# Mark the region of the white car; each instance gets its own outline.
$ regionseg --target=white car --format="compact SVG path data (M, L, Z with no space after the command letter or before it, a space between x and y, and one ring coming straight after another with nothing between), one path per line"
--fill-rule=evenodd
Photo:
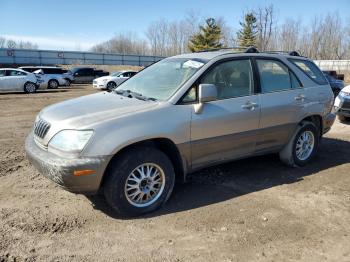
M43 71L43 69L39 69L33 72L33 73L40 76L42 80L42 82L40 85L40 87L50 89L56 89L60 86L69 86L70 84L64 77L64 75L60 74L48 74Z
M39 88L40 82L40 78L34 74L32 73L27 72L20 69L6 68L1 68L0 71L0 91L23 91L27 93L34 93Z
M337 114L340 121L350 121L350 85L346 86L339 92L339 94L336 98L334 103L334 107L336 114Z
M41 88L54 89L58 88L60 86L69 86L73 80L73 75L60 67L48 66L24 66L19 68L25 71L34 73L35 74L39 74L41 78L43 81L40 85Z
M125 81L136 74L138 72L136 71L118 71L120 72L115 72L110 75L97 78L94 80L93 81L93 87L99 89L105 89L109 90L113 89L118 86Z

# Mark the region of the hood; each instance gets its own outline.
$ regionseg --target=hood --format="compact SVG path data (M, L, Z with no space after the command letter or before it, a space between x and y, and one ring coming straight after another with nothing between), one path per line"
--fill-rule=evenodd
M88 128L100 122L106 121L130 114L140 111L149 109L158 105L160 103L153 101L145 101L134 98L125 97L112 92L103 92L101 93L93 94L69 100L49 106L43 109L38 116L53 125L59 125L62 127L67 129L72 128L81 129Z
M105 79L110 80L111 78L111 76L102 76L104 77L99 77L94 80L97 81L103 81Z
M350 85L346 86L342 89L343 92L350 93Z

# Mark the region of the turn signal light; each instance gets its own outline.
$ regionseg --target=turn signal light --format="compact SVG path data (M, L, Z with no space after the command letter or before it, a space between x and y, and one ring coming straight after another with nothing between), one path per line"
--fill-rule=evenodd
M75 170L74 172L74 176L78 176L89 175L95 174L97 172L94 170Z

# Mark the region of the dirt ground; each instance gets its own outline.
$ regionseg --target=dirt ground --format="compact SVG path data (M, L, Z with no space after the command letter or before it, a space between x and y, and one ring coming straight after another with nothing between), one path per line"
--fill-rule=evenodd
M307 167L294 169L283 166L275 154L238 161L204 170L191 175L187 184L177 186L167 205L159 211L137 219L121 219L114 216L100 196L87 197L66 192L39 174L25 158L24 141L32 126L36 114L46 105L94 92L90 86L74 86L71 90L65 89L28 95L24 94L0 94L0 261L300 261L350 261L350 125L336 123L331 131L325 136L316 159Z

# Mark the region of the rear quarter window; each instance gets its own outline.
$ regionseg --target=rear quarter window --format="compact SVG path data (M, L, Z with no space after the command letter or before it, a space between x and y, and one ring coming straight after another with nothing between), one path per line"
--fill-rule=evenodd
M293 63L295 65L302 71L310 78L315 82L318 84L323 85L328 84L328 83L323 74L321 70L312 62L307 60L295 59L289 59L289 61Z

